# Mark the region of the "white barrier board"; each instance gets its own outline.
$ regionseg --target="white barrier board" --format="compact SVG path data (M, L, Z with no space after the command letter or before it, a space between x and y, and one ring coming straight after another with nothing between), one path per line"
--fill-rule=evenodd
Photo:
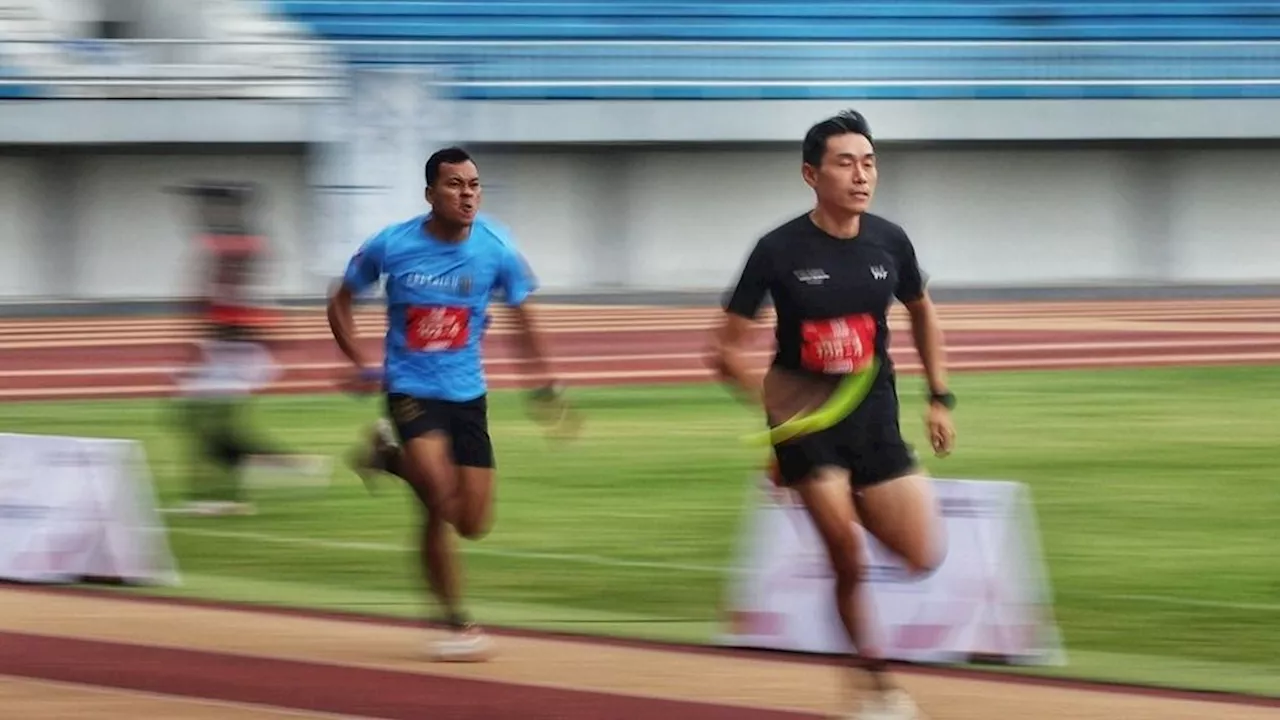
M1059 664L1064 660L1028 488L1020 483L964 480L933 480L944 517L947 552L941 566L929 576L912 578L898 559L867 534L868 587L879 645L886 658L921 663L959 663L978 656L1023 664ZM852 650L835 609L830 564L820 540L795 494L760 478L739 554L738 573L729 586L728 628L718 641L725 645L820 653L847 653Z
M70 583L86 578L102 578L137 583L177 585L180 579L167 540L166 529L157 515L155 497L144 451L137 441L0 433L0 579L34 583Z

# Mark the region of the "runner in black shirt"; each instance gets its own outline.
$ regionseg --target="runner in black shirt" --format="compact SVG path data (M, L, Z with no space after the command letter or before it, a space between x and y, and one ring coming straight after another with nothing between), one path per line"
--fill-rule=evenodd
M936 569L944 553L941 519L928 481L900 432L894 370L888 352L887 310L895 298L908 308L914 338L930 387L925 418L933 448L940 457L949 453L955 439L950 413L955 397L947 391L942 332L911 242L901 227L867 212L878 178L870 127L859 113L850 110L812 126L803 143L802 176L816 194L816 208L763 235L750 253L737 284L725 300L725 321L716 333L711 361L724 378L762 404L771 427L826 398L841 377L862 364L873 351L881 366L868 396L850 416L832 428L775 445L777 480L797 491L825 543L836 575L836 601L844 627L874 682L874 697L855 718L917 718L912 700L888 682L881 653L867 640L871 613L861 589L861 548L852 523L858 522L920 574ZM772 297L777 317L775 356L762 382L754 381L742 359L743 344L767 294Z

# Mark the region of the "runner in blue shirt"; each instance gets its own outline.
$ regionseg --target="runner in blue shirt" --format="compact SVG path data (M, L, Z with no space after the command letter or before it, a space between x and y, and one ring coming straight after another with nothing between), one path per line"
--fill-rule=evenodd
M563 410L561 387L553 377L525 304L538 285L534 275L504 229L478 213L482 193L477 167L466 151L449 147L433 154L425 166L426 198L432 211L388 226L370 237L352 256L328 306L329 324L338 345L355 366L357 375L348 386L366 392L385 392L390 423L382 420L374 430L372 447L353 462L366 484L376 472L387 472L405 479L423 504L426 516L421 548L426 579L447 613L453 636L434 647L439 660L483 660L490 643L461 609L456 568L448 537L449 525L465 538L478 539L489 529L496 463L487 423L487 384L482 362L481 342L489 321L488 304L497 296L515 312L526 357L534 362L535 398L544 409ZM356 344L352 308L353 300L384 278L388 320L382 369L375 368Z

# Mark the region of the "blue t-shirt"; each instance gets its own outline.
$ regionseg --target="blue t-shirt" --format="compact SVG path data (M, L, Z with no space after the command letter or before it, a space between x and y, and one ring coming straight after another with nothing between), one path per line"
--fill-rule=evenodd
M481 340L488 323L488 304L496 290L510 307L522 304L538 285L526 261L503 229L481 215L475 219L468 239L454 244L431 237L424 228L429 213L386 227L368 239L349 260L343 281L356 295L367 290L385 276L388 327L385 342L384 374L387 391L434 399L465 402L487 393L487 384L482 363Z

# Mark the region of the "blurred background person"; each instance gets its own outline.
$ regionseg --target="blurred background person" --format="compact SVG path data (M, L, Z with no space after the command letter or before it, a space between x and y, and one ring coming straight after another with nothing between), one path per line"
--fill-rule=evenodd
M281 443L252 428L249 416L252 398L282 375L268 347L269 335L278 325L279 312L260 299L256 290L267 259L267 239L252 227L248 210L256 195L253 186L222 183L198 183L177 189L194 200L197 208L197 286L193 309L198 331L184 365L176 374L178 428L186 432L190 457L186 503L177 510L197 514L251 514L256 510L246 497L245 480L250 471L283 472L305 482L325 482L330 471L329 457L290 453Z

